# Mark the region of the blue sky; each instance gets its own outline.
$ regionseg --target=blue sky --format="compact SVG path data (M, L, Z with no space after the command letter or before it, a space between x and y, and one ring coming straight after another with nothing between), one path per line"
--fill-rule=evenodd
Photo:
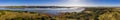
M56 4L61 2L61 0L0 0L0 5L6 6L9 5L7 6L12 5L14 6L15 5L42 5L47 4L48 5L53 3Z
M120 0L88 0L88 2L92 3L94 5L119 5L120 7Z
M65 3L68 3L67 0L0 0L0 6L17 6L17 5L20 6L20 5L45 5L46 7L48 5L54 6L55 5L65 4ZM94 5L98 5L99 6L99 5L109 5L110 6L112 5L112 6L119 6L120 5L120 0L86 0L81 3L84 3L82 4L83 6L84 4L93 5L94 6ZM80 1L80 0L79 0ZM79 3L79 2L78 2ZM66 5L67 5L67 4ZM79 4L78 5L79 5Z

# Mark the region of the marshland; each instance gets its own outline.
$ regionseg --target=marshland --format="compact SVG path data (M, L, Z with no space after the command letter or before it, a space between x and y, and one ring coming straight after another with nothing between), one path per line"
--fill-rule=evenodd
M37 10L30 8L28 10L26 8L23 8L23 7L21 8L21 7L4 7L4 8L0 8L0 20L119 20L119 16L120 16L120 8L117 8L115 7L116 8L104 7L104 8L103 7L82 7L82 8L72 8L72 9L69 9L70 7L65 7L68 8L68 9L60 9L59 7L58 9L60 9L60 11L59 10L55 10L56 8L49 8L53 10L46 10L44 9L44 11L41 11L40 9L36 9ZM69 10L69 11L66 11L66 10ZM46 8L44 7L44 8ZM21 9L23 9L21 10ZM62 7L63 8L63 7ZM48 8L47 8L48 9ZM30 10L29 10L30 9ZM35 11L34 10L35 10ZM65 11L64 10L65 10ZM75 10L75 11L74 11ZM48 11L48 12L47 12Z

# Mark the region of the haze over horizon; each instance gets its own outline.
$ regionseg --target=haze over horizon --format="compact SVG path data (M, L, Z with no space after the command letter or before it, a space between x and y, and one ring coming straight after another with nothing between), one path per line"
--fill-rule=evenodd
M0 0L0 6L120 6L120 0Z

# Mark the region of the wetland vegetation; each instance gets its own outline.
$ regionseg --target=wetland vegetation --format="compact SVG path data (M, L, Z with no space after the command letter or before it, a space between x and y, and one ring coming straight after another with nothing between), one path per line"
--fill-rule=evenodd
M86 8L84 11L80 12L70 12L60 13L57 15L52 15L44 13L31 12L27 11L18 11L4 10L0 10L0 20L120 20L120 8L100 8L94 7L96 8Z

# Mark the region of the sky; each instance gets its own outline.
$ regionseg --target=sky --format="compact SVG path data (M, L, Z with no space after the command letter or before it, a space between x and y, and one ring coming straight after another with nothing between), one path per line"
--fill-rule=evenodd
M120 6L120 0L0 0L0 6Z

